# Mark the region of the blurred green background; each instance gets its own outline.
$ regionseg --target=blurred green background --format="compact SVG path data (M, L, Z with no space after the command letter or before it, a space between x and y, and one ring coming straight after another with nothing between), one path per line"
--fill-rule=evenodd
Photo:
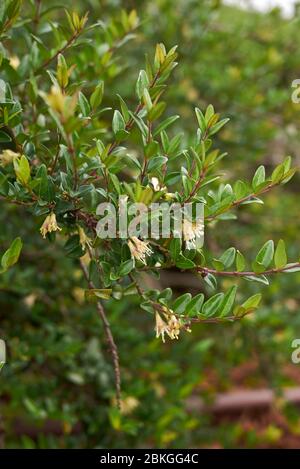
M163 344L154 337L152 320L140 314L137 304L111 301L107 306L112 327L120 351L123 385L123 406L121 414L113 405L114 397L113 371L103 336L102 327L93 306L84 302L81 274L76 261L66 257L62 247L44 243L35 224L20 208L0 205L0 234L1 252L17 234L23 238L24 246L20 263L0 278L0 335L8 345L8 363L0 373L0 447L36 448L147 447L300 447L300 411L280 397L286 386L300 386L300 366L291 362L292 340L300 337L300 273L274 278L269 287L244 283L242 288L244 296L264 290L264 302L255 316L231 325L199 325L176 341ZM277 9L263 15L227 6L216 0L157 0L131 1L65 0L65 5L82 12L88 11L92 20L118 21L121 9L136 9L141 22L134 38L122 46L113 65L107 68L94 65L106 39L99 29L92 46L78 48L78 62L91 61L90 74L102 74L106 81L106 105L117 106L117 92L134 105L134 87L137 71L144 66L144 54L158 42L164 42L167 48L179 44L179 63L166 97L169 113L182 115L178 127L192 137L195 131L194 106L205 108L210 102L223 117L230 117L231 121L220 134L218 145L229 154L221 169L227 180L249 177L260 163L270 169L290 153L299 165L300 106L291 102L292 81L300 76L300 15L284 20ZM268 239L286 239L291 260L299 257L299 178L298 174L288 185L267 195L264 206L245 207L239 211L239 221L223 222L207 231L207 243L217 253L232 245L250 254ZM270 408L255 412L244 409L235 414L227 412L221 415L197 409L197 397L201 396L209 406L218 393L271 387L277 396ZM171 273L160 280L162 286L172 286L179 292L204 288L187 275L183 277ZM57 3L53 0L40 3L46 10ZM28 2L27 16L34 12L35 2Z

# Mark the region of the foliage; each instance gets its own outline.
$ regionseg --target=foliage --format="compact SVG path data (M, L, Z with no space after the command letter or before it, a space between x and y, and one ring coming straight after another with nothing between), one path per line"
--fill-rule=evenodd
M271 274L299 271L299 262L288 263L284 240L256 242L252 262L245 260L241 242L235 239L222 250L211 248L210 238L223 236L223 223L233 224L239 207L263 203L261 196L291 179L295 171L288 156L267 174L264 165L255 170L251 181L222 182L220 171L227 155L215 149L212 141L223 134L230 125L216 113L213 106L206 103L202 113L196 101L193 133L190 114L179 120L173 109L181 98L179 90L172 91L173 70L178 56L172 42L168 50L159 42L152 58L147 57L145 66L137 75L136 83L124 83L121 72L133 62L134 44L123 65L115 54L131 40L139 22L135 11L118 13L105 22L69 11L65 19L59 10L45 10L39 5L32 22L10 10L12 2L5 2L7 9L2 11L1 126L1 188L2 204L14 219L12 232L26 241L29 259L22 260L24 275L9 271L4 278L14 317L10 326L11 370L5 371L11 391L3 384L5 392L36 420L57 419L62 421L65 438L58 442L41 438L37 445L115 445L113 433L97 434L109 419L114 431L121 433L124 444L132 444L141 425L146 429L144 439L161 445L183 443L200 423L184 412L178 403L191 392L198 379L196 365L201 351L209 350L213 343L212 338L196 343L189 352L190 337L186 334L169 362L161 344L152 337L155 320L158 335L166 332L172 339L193 324L238 323L220 326L238 331L240 319L257 309L262 295L254 290L247 299L247 290L237 291L237 279L268 285ZM95 233L96 211L99 202L109 200L117 205L117 196L124 194L137 203L172 199L178 203L204 201L208 240L203 249L189 249L185 240L148 240L153 254L141 262L128 247L128 239L100 242ZM106 409L105 415L95 415L96 403L113 400L112 369L105 359L94 329L99 326L93 301L99 299L108 301L107 309L119 349L122 368L129 370L132 357L126 350L130 343L140 359L137 384L125 372L121 412L114 407ZM199 279L199 292L194 296L186 292L175 298L170 287L163 290L147 287L145 272L157 279L160 270L182 271ZM45 382L34 381L34 368L40 369L44 362L50 369L45 373L53 376L53 365L58 372L45 393ZM30 367L31 385L11 386L25 367ZM187 50L191 62L184 62L187 77L201 76L192 66L201 63ZM17 319L20 302L15 295L24 298L23 322L27 324L24 332ZM160 413L159 401L166 392L174 405ZM235 119L234 134L242 136L247 123ZM78 415L89 437L75 436ZM225 114L234 117L236 110L226 99L223 104ZM179 378L181 365L187 367L187 377ZM25 213L31 214L22 227L17 226ZM38 226L49 242L37 238ZM211 17L215 10L207 7L202 14ZM136 88L135 106L128 90ZM136 310L138 296L145 315ZM103 322L104 309L98 301L98 311ZM118 380L118 360L114 357L115 372ZM23 438L23 446L33 445L31 440ZM171 18L170 2L163 5ZM38 284L34 274L37 270L42 274ZM7 335L8 325L4 317L3 332ZM62 383L71 383L66 394ZM84 291L85 275L90 290ZM43 264L35 255L42 252ZM248 139L256 132L250 127ZM92 386L93 392L91 401L88 395ZM230 80L231 91L237 87ZM5 228L3 239L10 235ZM256 61L250 65L257 71ZM51 389L59 392L51 397ZM117 102L111 92L119 95ZM78 387L83 390L78 399ZM223 95L216 87L217 96ZM114 342L109 341L114 353ZM125 417L133 412L136 417ZM138 336L144 330L143 339ZM151 430L155 426L154 438Z

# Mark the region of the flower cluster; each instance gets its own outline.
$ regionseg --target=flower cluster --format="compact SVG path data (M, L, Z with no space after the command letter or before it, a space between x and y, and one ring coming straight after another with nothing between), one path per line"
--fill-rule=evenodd
M163 307L161 312L156 311L155 316L156 325L155 326L156 336L158 339L160 335L164 343L165 341L165 333L172 339L178 339L181 327L180 321L175 315L172 310L166 309L168 308Z
M49 233L57 231L61 231L61 228L58 226L55 213L53 212L47 216L42 225L40 229L40 231L44 239L46 238L47 233Z
M149 243L147 241L143 241L134 236L129 239L128 244L131 254L134 258L145 264L146 262L146 256L150 256L153 252L151 248L150 249L148 245Z

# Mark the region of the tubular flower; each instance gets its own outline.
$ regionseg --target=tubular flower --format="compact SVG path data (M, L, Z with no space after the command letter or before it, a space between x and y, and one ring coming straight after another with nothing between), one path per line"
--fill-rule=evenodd
M153 189L156 193L158 191L162 191L166 190L166 186L162 186L160 183L158 178L156 177L152 177L150 180L151 186L152 184Z
M174 312L166 308L166 313L162 313L164 317L164 319L160 313L156 312L155 316L156 324L155 323L156 338L162 337L163 344L165 341L165 333L173 340L178 339L181 327L180 321L178 319L173 313Z
M191 221L185 219L183 222L183 236L186 243L187 250L188 249L195 249L197 240L204 236L204 223L202 219L195 222L191 222Z
M43 238L46 238L47 233L53 232L56 231L61 231L61 229L58 225L56 219L55 213L53 212L47 216L42 225L40 229L41 235L42 233Z
M13 56L11 56L9 60L10 60L10 66L16 70L17 70L18 66L19 68L20 63L20 59L15 55Z
M178 339L178 338L180 331L180 323L176 316L173 314L172 314L168 322L168 334L171 339Z
M92 247L91 246L91 240L86 234L83 228L79 226L78 225L78 229L79 239L80 243L83 250L84 252L86 248L86 246Z
M0 155L0 163L4 166L5 166L13 162L16 158L20 157L20 154L13 151L9 149L5 149Z
M140 261L145 264L146 264L146 256L149 256L153 253L152 249L148 247L149 242L143 241L134 236L129 239L128 244L131 254L134 258Z
M165 343L165 339L164 335L166 332L169 336L169 331L168 324L162 319L161 315L157 312L155 313L155 317L156 325L155 323L156 338L159 338L160 335L163 343Z

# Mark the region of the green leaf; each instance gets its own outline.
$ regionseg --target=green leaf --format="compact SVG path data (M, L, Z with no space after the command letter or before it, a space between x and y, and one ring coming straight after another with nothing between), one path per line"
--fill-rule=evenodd
M215 113L214 108L212 104L209 104L207 107L205 114L205 119L206 123L208 123L214 115Z
M192 298L191 300L187 306L186 310L186 314L191 317L201 313L201 309L204 301L204 295L203 293L199 293L199 294Z
M217 259L214 258L212 261L213 266L214 266L217 271L224 271L225 269L224 263L221 260Z
M117 95L119 99L120 103L121 110L125 121L126 123L129 120L130 116L129 111L127 105L123 99L120 95Z
M190 293L186 293L184 294L175 300L173 307L174 312L178 314L184 314L187 306L190 302L192 297Z
M262 296L260 293L258 293L248 298L242 305L243 308L245 308L245 310L248 310L257 308L261 300Z
M159 169L160 168L168 161L168 158L164 156L157 156L152 158L151 158L148 163L147 168L148 172L152 172Z
M238 250L237 249L236 256L236 268L238 272L242 272L244 270L245 266L245 259L241 252Z
M104 82L102 81L100 81L98 85L96 87L93 93L91 94L90 99L90 104L92 109L94 110L98 108L101 104L103 98L104 90Z
M9 248L3 255L1 261L1 266L2 268L0 272L1 273L5 272L8 268L15 264L18 260L21 252L22 246L22 241L20 237L19 237L14 240Z
M66 88L69 80L68 69L64 56L60 53L57 58L57 80L61 88Z
M166 107L166 103L164 102L160 102L152 107L149 111L147 115L149 121L152 122L156 120L161 116L164 111Z
M202 133L204 133L206 129L206 123L205 118L202 112L199 108L195 108L195 111L197 119L199 126L200 129Z
M188 259L181 254L177 257L176 262L176 267L178 267L180 269L191 269L195 267L195 263L192 260Z
M18 180L21 184L26 186L28 183L30 179L30 166L28 161L25 155L23 155L19 158L15 158L13 161L15 173Z
M142 69L139 73L139 75L136 84L136 93L139 99L141 100L143 96L144 92L144 89L149 87L149 82L148 77L145 71L143 70Z
M128 260L123 262L120 266L118 272L120 277L123 277L127 275L133 270L134 266L134 259L130 259Z
M230 119L228 118L224 118L212 126L209 131L209 136L211 136L215 134L220 131L223 126L226 125L227 121L228 123Z
M83 256L84 252L80 243L80 239L78 235L77 234L72 236L66 241L64 248L67 252L67 255L71 258L78 258Z
M297 264L294 263L290 263L286 265L286 269L287 268L289 269L283 272L287 273L291 273L298 272L300 271L300 266Z
M252 182L252 186L255 191L257 187L265 181L265 167L262 165L258 167L254 175Z
M169 248L172 259L175 260L177 259L181 251L181 239L179 238L173 238L170 243L170 244Z
M177 115L174 115L176 116L171 116L161 122L157 127L154 133L153 134L154 137L164 130L175 122L181 116Z
M263 246L258 253L255 260L258 264L261 264L266 268L270 265L273 259L274 253L274 243L272 240L268 240Z
M273 172L271 178L273 184L278 184L282 179L284 175L285 171L284 164L282 163L276 167Z
M278 269L280 269L286 266L287 262L287 256L286 252L285 245L284 241L281 238L278 243L275 251L274 260L275 267Z
M83 93L81 92L79 92L78 99L79 106L82 114L84 117L88 117L90 113L91 109L90 110L90 105L87 99Z
M204 281L212 290L215 290L217 287L217 282L216 278L213 274L210 273L206 275L205 274Z
M202 314L208 317L215 315L218 315L220 310L219 309L224 297L224 293L217 293L217 294L211 297L208 301L204 303L202 310Z
M234 303L235 298L237 289L237 286L232 286L226 293L224 296L224 297L220 306L220 311L219 316L222 317L226 316L231 310Z
M234 247L230 247L232 248L227 249L222 255L219 260L222 262L226 269L227 268L228 268L234 263L236 254L236 250Z
M117 110L115 110L113 117L112 125L113 131L115 135L119 132L123 130L125 130L125 123L122 114Z
M12 141L12 139L10 135L5 132L1 130L0 131L0 143L8 143Z
M88 301L94 301L100 299L108 300L111 297L112 293L112 289L90 289L85 291L85 296Z
M234 189L235 199L237 200L241 199L247 195L249 191L246 183L240 180L238 180L234 185Z
M260 275L256 276L253 275L249 276L245 276L244 278L249 281L253 281L259 283L266 284L264 285L269 285L269 282L266 276L264 275Z

